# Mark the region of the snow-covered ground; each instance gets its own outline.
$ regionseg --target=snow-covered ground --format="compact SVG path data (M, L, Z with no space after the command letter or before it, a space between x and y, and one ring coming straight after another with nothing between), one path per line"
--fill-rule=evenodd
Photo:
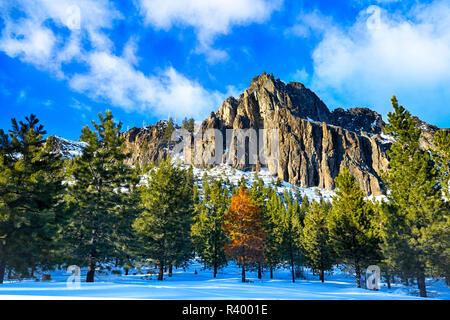
M305 271L305 279L297 279L295 284L291 282L289 270L277 270L274 274L274 279L269 279L269 272L265 272L261 280L257 279L256 272L248 272L247 277L251 282L242 283L240 269L234 265L230 265L219 272L218 276L214 279L210 270L202 270L202 265L194 261L186 270L174 269L173 277L165 277L165 281L157 281L155 275L149 275L147 270L143 270L141 274L134 271L127 276L107 274L97 275L94 283L85 283L84 279L86 270L82 270L82 281L79 289L68 288L66 282L70 275L63 271L53 271L51 281L24 280L19 282L13 282L7 281L0 286L0 299L78 299L82 298L97 299L185 299L194 300L198 299L207 300L236 299L246 300L259 299L310 299L319 300L323 299L346 300L394 300L419 299L416 287L408 287L395 283L389 291L383 282L379 291L373 291L357 288L353 277L337 269L331 274L326 274L325 283L321 283L317 276L313 276L310 270ZM450 300L450 288L445 287L445 283L427 280L429 299L441 299Z

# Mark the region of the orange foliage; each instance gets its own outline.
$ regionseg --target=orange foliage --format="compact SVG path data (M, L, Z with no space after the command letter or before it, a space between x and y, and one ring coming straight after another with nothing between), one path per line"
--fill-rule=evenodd
M252 200L245 190L241 187L237 195L232 196L230 209L225 216L223 228L228 235L230 241L225 248L228 257L236 259L238 263L246 264L248 262L263 262L264 258L264 240L266 236L266 232L264 232L262 224L263 220L258 207Z

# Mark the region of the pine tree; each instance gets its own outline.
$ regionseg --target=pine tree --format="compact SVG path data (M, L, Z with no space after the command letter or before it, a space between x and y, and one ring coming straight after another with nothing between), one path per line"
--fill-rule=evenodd
M291 269L292 282L295 282L295 267L303 264L304 260L304 256L302 250L300 241L302 232L302 225L300 211L300 205L298 200L292 198L289 193L285 192L283 198L284 204L279 210L278 226L280 242L280 253L282 257L288 264Z
M333 248L336 252L338 260L351 266L355 269L357 287L361 287L361 275L363 268L380 261L381 255L379 247L380 241L379 219L372 203L364 200L365 195L353 176L348 172L347 168L344 167L335 179L336 187L336 195L333 199L333 206L328 219L328 224L329 234Z
M86 142L82 155L74 159L69 169L71 180L66 198L67 210L73 213L69 225L64 231L64 238L68 243L67 254L75 262L88 267L86 282L94 282L95 271L98 264L113 258L125 243L120 240L122 228L118 228L130 213L129 210L133 210L129 202L133 195L130 191L137 182L132 168L128 167L124 162L128 155L124 153L124 138L120 135L121 123L116 123L111 112L106 110L105 116L99 115L99 124L92 120L93 130L86 126L82 129L81 141Z
M304 220L309 209L311 204L308 197L306 195L301 198L300 213L300 217L302 225L303 227L304 225ZM328 206L326 205L330 206L332 205L326 202L323 205L324 209L325 208Z
M450 131L441 129L437 131L434 137L434 143L436 146L436 150L433 150L435 155L434 159L439 173L440 180L440 184L445 197L450 201Z
M277 268L280 264L282 259L281 250L281 238L280 221L283 216L281 213L285 210L285 208L282 200L273 189L268 188L267 193L267 209L264 221L265 230L267 234L266 238L265 255L265 264L269 267L270 271L270 278L273 279L273 270Z
M6 267L10 273L15 272L17 276L23 276L30 275L29 271L37 268L48 269L55 263L54 256L57 244L58 224L63 217L58 213L58 207L64 187L62 166L63 162L60 155L54 151L54 146L51 138L46 141L42 136L47 133L33 114L18 123L13 117L12 127L7 135L3 130L0 130L0 283L3 283Z
M187 119L187 117L185 117L182 123L182 128L186 130L191 133L193 133L195 128L195 122L193 118Z
M149 171L147 185L142 186L141 191L142 211L133 224L135 230L140 240L142 249L141 255L154 261L159 267L158 280L163 280L165 267L180 266L187 262L192 257L192 246L190 233L193 217L193 176L192 169L186 170L171 164L171 159L169 158Z
M324 272L327 270L331 270L334 262L335 262L335 256L328 233L327 220L327 207L314 201L310 207L305 219L305 223L301 241L309 266L314 270L319 270L320 274L320 280L324 283Z
M268 234L270 226L266 224L271 222L267 218L267 206L266 202L267 194L266 189L264 185L264 181L258 176L257 172L254 173L254 178L253 182L249 191L250 196L255 204L258 205L259 213L262 217L263 224L262 225L263 229L266 234L264 246L266 252L267 248L267 242ZM263 262L266 263L266 259L262 262L260 261L256 262L256 265L258 273L258 279L262 279L263 266Z
M425 281L429 265L436 253L437 248L442 247L440 234L445 223L445 215L448 215L446 205L443 200L439 175L428 151L421 150L419 146L420 130L415 128L415 121L404 107L399 105L394 95L392 102L394 111L388 114L388 123L385 130L394 136L396 140L392 145L388 154L390 158L390 168L385 177L387 187L390 191L388 196L389 202L389 210L384 210L383 230L384 238L383 250L389 264L397 268L408 278L416 278L421 297L427 297Z
M436 276L443 276L448 286L450 286L450 201L450 131L441 129L442 130L437 131L434 138L434 143L437 149L433 151L436 170L438 171L441 189L446 200L443 205L446 207L443 212L443 220L435 223L432 227L430 234L432 238L433 247L431 251L432 256L431 261L432 273Z
M139 251L139 243L135 232L132 225L140 213L139 203L140 205L140 192L138 186L140 179L140 175L142 172L138 164L135 169L130 172L129 178L130 183L128 184L127 193L122 196L120 219L116 220L113 228L114 232L115 245L114 246L115 249L114 256L119 263L124 266L125 275L128 275L129 269L133 267L133 261L137 258Z
M264 260L264 245L265 233L263 229L263 217L260 215L258 206L252 200L245 189L241 187L238 192L238 194L231 197L231 202L230 209L226 214L224 218L224 229L230 241L226 247L226 253L229 258L235 259L241 265L242 273L242 282L246 282L246 268L249 263L254 262L262 263Z
M194 239L196 250L205 266L209 268L213 268L213 276L216 277L218 269L226 265L227 261L225 253L225 247L227 240L226 235L222 227L224 216L229 208L229 193L227 187L224 185L222 180L213 180L210 187L208 180L204 178L203 185L204 194L202 200L196 206L196 214L192 228L192 235Z
M172 136L175 130L175 125L173 120L171 119L173 118L169 118L169 119L167 122L167 124L164 130L163 139L168 145L170 149L172 138Z

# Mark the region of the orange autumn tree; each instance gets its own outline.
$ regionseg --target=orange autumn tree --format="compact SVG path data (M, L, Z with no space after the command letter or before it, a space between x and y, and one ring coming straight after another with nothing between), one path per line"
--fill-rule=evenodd
M237 195L231 197L231 201L230 210L225 214L223 227L230 240L227 244L225 248L226 255L231 259L236 259L237 263L241 265L242 271L242 282L246 281L245 275L246 267L250 262L258 262L262 263L264 259L264 244L266 234L263 229L263 218L260 213L258 207L253 201L247 193L245 189L241 187Z

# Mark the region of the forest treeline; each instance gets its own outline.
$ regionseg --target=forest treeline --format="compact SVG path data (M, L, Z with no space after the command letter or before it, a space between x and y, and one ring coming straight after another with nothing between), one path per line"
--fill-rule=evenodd
M417 285L421 296L426 297L425 277L435 277L450 282L450 249L449 190L450 132L439 130L434 138L435 150L421 150L419 146L420 130L416 128L414 118L392 97L393 111L389 113L386 131L395 138L389 152L390 170L382 176L387 201L377 202L368 200L357 182L347 169L343 168L335 179L336 193L332 201L310 201L295 188L279 194L276 184L266 185L256 174L252 184L242 178L235 186L226 178L211 178L206 175L196 184L192 168L187 168L168 159L156 165L129 167L124 162L129 155L124 152L124 138L119 134L122 124L115 121L110 111L99 115L99 121L83 128L80 140L86 143L80 156L65 160L55 149L51 136L45 140L46 132L34 114L18 122L15 118L9 131L0 130L0 280L32 277L39 273L74 264L87 268L86 282L94 282L96 270L108 263L123 267L126 275L140 261L156 267L159 281L172 276L173 268L183 268L196 256L207 268L212 269L214 277L230 261L237 262L242 271L242 281L246 282L246 270L256 270L260 279L263 272L269 272L271 279L278 268L289 268L294 283L301 276L304 267L310 267L322 282L327 272L337 265L344 265L354 272L357 287L361 287L363 274L369 265L378 265L388 286L397 281Z

